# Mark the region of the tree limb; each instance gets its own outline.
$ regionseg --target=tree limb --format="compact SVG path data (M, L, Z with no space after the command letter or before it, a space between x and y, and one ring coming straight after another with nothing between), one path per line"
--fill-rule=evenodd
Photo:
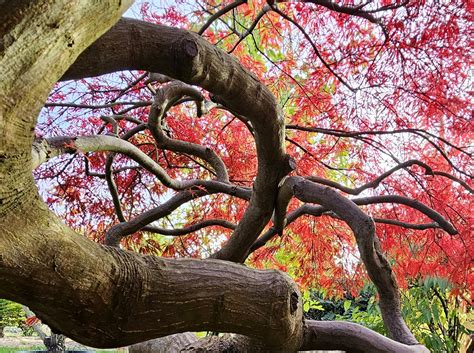
M225 6L220 10L213 14L200 29L198 32L199 35L202 35L211 24L217 19L233 9L241 5L242 4L247 3L247 0L237 0Z
M179 81L175 81L161 87L157 91L154 102L150 110L148 126L157 143L159 148L165 149L180 153L190 154L198 157L208 162L213 167L219 181L225 182L229 181L226 167L222 160L212 149L193 143L172 139L165 135L161 127L163 118L167 111L173 106L175 102L185 96L189 96L196 100L198 107L202 104L203 98L200 92L194 88Z
M236 225L226 220L220 219L210 219L195 223L186 227L181 228L177 229L166 229L157 227L150 225L141 229L144 231L157 233L162 235L171 236L180 236L195 232L206 227L214 226L218 226L223 227L229 229L235 229Z
M349 353L361 353L365 352L376 353L429 353L429 350L420 345L406 345L392 340L358 324L348 322L322 321L306 320L305 324L303 344L300 351L321 349L328 350L343 350Z
M245 213L228 242L216 253L213 257L235 261L242 261L250 247L268 222L272 214L277 192L277 186L282 177L289 173L292 169L285 151L284 136L284 118L272 93L253 76L243 69L235 59L210 44L196 34L182 30L130 19L122 19L108 32L85 51L71 67L62 79L83 78L128 69L138 69L161 73L189 84L198 85L212 93L217 101L251 122L255 135L258 163L258 171L251 200ZM134 51L116 51L116 47L131 47ZM251 101L257 104L247 104Z
M203 181L204 189L189 190L181 191L159 206L143 213L132 219L127 222L120 223L115 225L109 229L106 235L106 244L117 247L122 238L142 229L151 223L170 214L174 210L190 200L200 197L220 192L247 200L251 198L251 191L237 186L215 181Z

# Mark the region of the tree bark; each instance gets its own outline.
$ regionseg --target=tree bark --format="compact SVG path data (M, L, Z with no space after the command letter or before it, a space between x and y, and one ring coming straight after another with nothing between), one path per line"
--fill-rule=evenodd
M78 2L37 0L18 2L0 6L0 18L6 17L0 27L0 70L3 75L0 85L0 230L0 296L23 303L28 306L57 333L62 333L84 344L97 347L116 347L181 332L206 330L237 333L248 336L237 341L248 346L256 342L266 351L297 351L303 340L303 326L301 296L294 282L286 275L277 271L259 271L219 260L172 260L140 255L96 244L71 230L49 211L38 195L31 173L33 133L36 117L52 86L60 77L71 78L131 68L149 69L199 85L218 95L217 99L250 121L255 130L259 165L258 175L247 212L227 246L216 257L241 261L272 213L280 179L290 171L290 163L284 152L283 135L283 119L270 92L234 60L195 35L187 32L130 20L123 20L89 50L65 76L64 71L74 62L78 54L117 20L130 1L84 1ZM144 54L154 52L153 58Z
M348 322L334 322L316 321L310 320L305 323L304 341L300 350L310 350L319 349L332 350L343 350L349 353L362 353L366 352L375 353L429 353L425 346L417 345L409 346L389 339L379 334L360 325Z
M245 70L233 57L218 49L196 34L191 32L131 19L121 19L115 26L85 51L61 79L72 79L93 76L128 69L138 69L161 73L187 83L200 86L212 93L214 98L232 111L248 120L254 127L258 161L258 171L249 205L229 242L213 257L242 263L249 249L270 219L272 214L280 180L293 169L285 152L284 133L284 118L272 93L256 77ZM117 48L130 48L133 50L123 50Z
M197 341L198 339L194 333L186 332L187 333L176 334L164 337L135 344L127 348L129 353L145 353L166 352L170 353L181 352L184 347Z
M258 271L217 260L169 260L135 254L98 245L75 233L50 212L39 197L31 174L33 131L37 115L52 86L76 58L79 53L117 19L127 4L120 1L80 2L81 6L64 1L33 1L11 14L15 20L0 35L11 40L3 42L0 69L5 74L0 84L0 157L2 161L0 168L0 296L20 302L28 306L56 332L61 332L81 343L97 347L111 347L122 346L178 332L210 330L236 332L264 341L270 350L296 350L302 340L302 311L300 294L295 284L285 274L275 271ZM179 55L196 55L194 43L184 40ZM0 14L12 10L3 4ZM193 69L193 66L180 66L179 70ZM241 67L234 61L231 67ZM274 98L267 93L268 100Z

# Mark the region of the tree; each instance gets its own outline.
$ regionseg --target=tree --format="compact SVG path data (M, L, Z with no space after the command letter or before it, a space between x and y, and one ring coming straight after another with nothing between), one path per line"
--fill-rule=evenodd
M464 291L472 284L466 274L472 240L469 236L470 163L473 157L465 146L472 136L472 122L468 121L469 95L464 89L470 78L465 74L468 12L463 4L388 3L339 5L329 1L310 1L286 4L238 1L217 7L205 2L197 16L211 12L199 33L120 17L129 1L69 2L45 1L19 1L0 5L1 71L0 204L0 296L25 304L55 331L95 347L120 346L181 332L206 330L237 333L236 337L211 340L204 345L242 350L294 351L298 349L334 348L355 351L424 351L402 319L397 279L389 263L397 259L396 273L400 280L417 261L420 273L465 269L450 277ZM273 270L258 270L239 264L279 233L285 241L310 230L307 215L324 218L323 234L336 234L349 247L348 228L354 233L361 262L377 288L382 316L390 339L352 323L303 321L300 290L286 274ZM105 127L81 134L70 121L58 126L74 134L34 136L35 121L53 85L59 80L79 79L131 69L149 71L104 107L125 106L118 98L146 88L153 93L153 102L133 102L134 116L126 108L104 117ZM134 253L120 249L119 244L127 235L140 240L144 232L178 235L215 225L234 229L226 242L207 259L170 259ZM83 167L88 177L40 172L57 179L61 198L71 201L69 207L54 197L47 201L60 212L67 211L69 223L99 236L106 227L105 246L93 242L75 232L48 209L40 197L30 171L55 156L73 153L76 171ZM211 218L176 231L149 225L184 204L199 197L201 214L230 215L237 223ZM113 207L83 208L84 195L92 196L79 188L95 176L105 178L113 197ZM227 117L236 117L242 124L232 130L237 134L212 150L198 133ZM196 129L165 117L171 112L189 116L190 106L172 106L194 101L199 115L210 117ZM140 188L164 195L164 186L177 192L155 208L144 210L154 197L138 197ZM68 105L74 108L84 107L59 101L67 89L54 90L46 109ZM173 6L156 19L179 24L186 20ZM385 191L352 199L342 194L356 195L382 184ZM105 216L106 223L90 217L88 222L76 223L78 213ZM372 209L372 218L359 206L388 204L404 206ZM241 62L200 36L204 34L241 58ZM331 35L324 37L326 48L315 38L323 23ZM207 195L228 195L245 201L226 202ZM414 241L403 238L394 226L407 228ZM273 255L264 250L253 259L256 263ZM102 87L84 81L84 85L96 94ZM325 260L339 270L333 253ZM407 176L392 179L392 174L405 169ZM377 228L383 244L376 235L375 222L391 226ZM239 37L231 42L224 39L230 32ZM402 161L399 156L414 155L419 158ZM361 109L350 98L363 98ZM277 81L270 67L283 73ZM151 176L161 184L150 189ZM132 207L122 210L122 201L129 201ZM255 151L247 146L250 138L255 141ZM323 135L298 135L300 130ZM224 109L232 115L220 115L216 109ZM251 159L239 164L239 154ZM382 172L391 160L397 165ZM349 188L351 180L364 186ZM105 173L96 173L100 165L105 165ZM350 268L361 272L353 259ZM321 271L327 282L332 273ZM324 11L323 16L314 17L315 11ZM121 169L129 178L119 179ZM184 164L187 175L178 174ZM432 265L442 259L444 267ZM122 192L125 185L134 192Z

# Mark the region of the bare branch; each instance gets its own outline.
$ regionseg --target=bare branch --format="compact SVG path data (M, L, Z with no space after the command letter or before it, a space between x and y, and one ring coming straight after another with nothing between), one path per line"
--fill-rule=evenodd
M421 230L433 229L437 229L441 228L438 223L434 222L430 223L416 224L406 222L398 220L389 219L383 218L378 218L374 217L373 220L377 223L393 225L408 229Z
M437 150L453 169L466 176L472 179L474 176L462 170L453 163L439 145L435 143L429 138L427 136L440 141L450 147L458 151L472 159L473 157L471 153L458 146L455 145L443 138L424 130L411 128L407 129L386 130L378 131L349 131L334 129L329 129L296 125L290 124L285 127L287 129L304 131L309 132L315 132L340 137L354 138L362 141L366 143L361 137L365 135L385 135L405 133L415 134L429 143ZM462 184L461 181L458 182Z
M158 178L165 186L178 190L183 190L200 184L200 181L195 180L181 181L171 178L164 169L146 154L134 145L125 140L111 136L103 135L94 135L92 136L70 137L63 137L47 139L47 143L58 151L62 151L66 149L68 153L79 151L84 153L89 152L105 151L119 153L123 154L129 157Z
M236 225L226 220L220 219L208 219L210 220L205 220L188 226L183 228L177 229L167 229L151 226L146 226L140 230L144 231L156 233L163 235L170 236L180 236L189 234L195 232L204 228L214 226L218 226L234 230L236 227Z
M410 1L406 0L399 4L392 4L380 7L374 10L363 10L367 3L359 6L353 7L348 6L340 5L330 0L304 0L304 2L311 3L321 6L333 11L349 15L358 17L363 18L374 24L379 25L383 32L385 37L385 41L387 41L389 37L387 30L381 19L377 18L372 14L375 13L384 11L393 10L402 7L408 4Z
M286 215L284 223L286 227L295 221L300 217L304 215L310 215L315 217L319 217L324 215L339 219L341 219L339 216L321 206L317 206L308 204L304 204L295 210ZM408 229L420 230L435 229L441 228L437 222L417 224L397 220L373 217L373 221L377 223L393 225ZM247 256L249 255L258 249L266 245L266 243L276 236L277 234L282 232L282 229L279 229L274 225L257 239L251 247Z
M314 42L301 25L293 19L281 11L275 6L273 6L272 9L275 12L298 28L303 35L310 44L314 52L318 58L327 69L343 84L350 90L354 93L356 91L347 81L334 71L331 67L322 56Z
M247 3L247 0L238 0L234 2L227 5L212 15L201 28L198 32L199 35L202 35L211 24L216 20L228 12L242 4Z
M414 165L418 165L425 168L427 174L432 174L431 168L427 165L417 160L409 160L408 162L401 163L389 170L385 172L375 179L368 183L356 188L349 188L336 182L323 178L316 176L309 176L305 178L317 183L333 187L338 189L346 193L353 195L357 195L367 189L372 188L377 188L382 181L389 176L398 170Z
M106 235L106 244L112 246L118 246L122 238L142 229L151 223L169 215L173 211L185 203L197 198L217 193L224 193L228 195L238 197L245 200L249 200L251 196L251 190L229 184L216 181L201 181L200 185L204 187L198 189L181 191L159 206L143 213L132 219L127 222L117 224L110 228Z
M45 103L43 107L67 107L72 108L93 109L91 110L97 109L101 109L124 105L129 105L133 107L140 107L149 106L153 103L149 101L138 101L134 102L114 102L103 104L97 105L81 104L69 103L65 102L57 103L53 102Z
M140 230L149 224L161 218L168 216L176 209L185 203L193 199L207 195L210 193L203 191L181 191L159 206L149 211L144 212L135 218L128 221L117 224L110 228L106 234L105 244L114 247L118 247L122 238L128 235Z
M425 169L425 175L437 175L445 177L450 179L458 183L471 193L474 193L474 191L467 183L460 179L453 176L448 173L436 171L433 171L430 166L425 163L418 160L413 159L408 161L401 163L387 171L382 174L378 177L368 183L356 188L349 188L336 182L323 178L316 176L310 176L306 177L307 179L317 183L333 187L351 195L357 195L367 189L372 188L377 188L383 180L398 170L406 168L413 165L418 165Z
M386 203L402 204L406 206L410 207L422 213L437 223L439 227L446 231L448 234L453 235L458 234L458 232L453 225L446 220L443 216L434 210L422 203L414 199L402 196L396 195L383 195L377 196L366 197L351 199L356 205L364 205Z
M114 207L117 217L120 222L125 222L125 218L122 209L118 191L116 184L113 177L112 168L113 160L116 153L109 153L106 158L105 171L105 177L110 194L111 194Z
M301 177L288 177L281 189L290 189L296 198L304 202L317 203L340 216L349 226L355 235L360 254L370 278L377 288L380 298L380 306L384 323L391 337L402 343L412 345L418 343L406 325L401 314L399 292L395 277L392 272L389 264L381 250L379 242L375 235L375 226L372 219L359 209L355 203L341 195L333 189L313 183Z
M322 321L306 320L305 325L303 339L303 344L300 350L316 350L320 349L329 350L342 350L353 353L361 353L365 352L378 353L396 352L397 353L430 353L426 347L419 345L408 345L397 342L390 339L361 325L349 322L333 321Z
M167 111L179 100L183 97L188 96L195 100L198 107L198 117L201 111L200 107L203 102L203 98L201 94L197 89L178 81L174 81L160 88L157 92L149 114L149 121L148 125L157 143L159 148L165 149L180 153L190 154L198 157L208 162L214 169L218 180L225 182L229 181L226 167L222 160L212 149L193 143L181 141L176 139L172 139L165 135L161 127L163 118Z
M241 35L239 39L234 45L228 52L229 54L233 52L242 41L249 35L250 35L257 25L258 23L265 14L271 10L271 7L267 5L264 5L262 9L257 15L247 30Z

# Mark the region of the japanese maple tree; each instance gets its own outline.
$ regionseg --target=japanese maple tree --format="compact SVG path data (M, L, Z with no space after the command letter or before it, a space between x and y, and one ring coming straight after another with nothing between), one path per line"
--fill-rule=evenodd
M187 349L218 349L290 351L318 348L381 351L423 351L401 317L399 288L427 275L447 278L467 303L474 288L472 272L472 146L473 136L469 66L471 59L469 29L472 13L466 1L403 1L236 1L145 2L133 8L138 19L119 19L111 1L71 10L60 1L1 5L0 20L4 17L1 67L7 78L2 82L0 106L2 112L0 213L3 236L0 240L0 295L28 305L51 327L91 346L113 347L186 331L208 330L241 334L191 343ZM369 278L377 288L383 321L391 340L351 323L303 321L299 288L324 288L332 293L357 292ZM41 4L51 9L28 24L24 24ZM59 218L46 210L31 179L31 165L40 194ZM30 88L39 72L44 73L41 85ZM288 273L294 280L276 271L255 270L273 267ZM32 50L21 49L35 39ZM93 7L104 6L100 17Z

